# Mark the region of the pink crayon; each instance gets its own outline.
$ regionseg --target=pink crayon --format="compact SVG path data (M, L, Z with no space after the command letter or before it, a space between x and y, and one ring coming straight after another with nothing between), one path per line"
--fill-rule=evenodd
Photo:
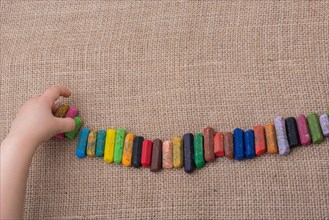
M74 118L78 113L78 109L74 107L71 106L71 108L70 106L65 116L67 118ZM59 139L63 139L65 138L64 133L59 133L61 134L57 134L55 137Z
M303 115L299 115L297 119L297 123L298 131L301 145L309 145L311 142L312 141L308 125L308 123L305 116Z

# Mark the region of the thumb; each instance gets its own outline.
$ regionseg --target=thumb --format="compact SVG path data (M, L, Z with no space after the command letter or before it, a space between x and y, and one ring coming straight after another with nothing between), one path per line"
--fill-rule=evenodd
M75 128L75 123L74 119L70 118L56 118L57 122L57 128L59 133L62 133L74 130Z

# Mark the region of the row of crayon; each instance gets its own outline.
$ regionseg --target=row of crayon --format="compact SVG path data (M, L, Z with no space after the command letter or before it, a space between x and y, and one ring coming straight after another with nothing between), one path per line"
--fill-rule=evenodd
M150 167L150 170L154 172L162 169L179 168L184 167L185 173L192 173L195 168L202 168L206 162L213 162L215 158L224 156L230 159L234 159L238 160L249 159L260 156L266 152L273 154L288 155L291 147L301 145L307 146L312 143L319 143L323 141L325 136L329 136L329 109L327 112L319 117L316 113L312 113L307 116L301 115L297 117L297 121L294 117L285 118L278 116L273 123L269 123L264 126L257 126L252 129L245 131L239 128L234 129L233 134L229 132L224 133L220 132L215 133L213 128L209 127L205 128L203 132L194 135L191 133L184 134L183 137L175 137L169 140L163 142L159 139L151 140L146 140L141 136L136 136L132 133L127 133L123 128L94 131L84 128L80 134L76 150L76 156L80 158L87 156L94 157L104 157L104 162L121 164L125 166L142 167Z

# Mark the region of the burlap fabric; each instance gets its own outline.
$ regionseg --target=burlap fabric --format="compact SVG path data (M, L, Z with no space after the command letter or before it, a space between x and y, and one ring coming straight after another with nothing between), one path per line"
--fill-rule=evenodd
M1 23L1 139L6 135L19 107L34 94L39 94L52 85L65 85L74 92L68 103L79 108L86 128L101 129L121 127L149 139L160 138L165 141L175 135L182 135L187 132L199 132L209 125L220 131L231 131L236 127L247 129L259 124L270 122L279 114L286 117L314 111L320 113L328 109L329 85L329 1L258 1L84 1L1 1L0 19ZM27 190L25 217L29 219L247 219L329 219L329 143L328 138L323 144L296 148L288 156L266 155L256 159L237 162L222 158L189 176L181 170L168 170L155 174L146 169L134 169L112 164L106 164L100 159L91 158L77 159L74 154L76 141L49 141L38 148L31 167Z

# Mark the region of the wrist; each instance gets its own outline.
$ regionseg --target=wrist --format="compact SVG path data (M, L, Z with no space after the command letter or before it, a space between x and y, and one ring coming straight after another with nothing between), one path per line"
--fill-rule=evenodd
M11 148L11 150L15 151L20 154L24 153L22 154L32 155L32 157L36 149L39 144L39 143L31 138L27 135L21 133L17 134L16 132L12 131L10 131L6 138L5 138L1 144L1 147Z

